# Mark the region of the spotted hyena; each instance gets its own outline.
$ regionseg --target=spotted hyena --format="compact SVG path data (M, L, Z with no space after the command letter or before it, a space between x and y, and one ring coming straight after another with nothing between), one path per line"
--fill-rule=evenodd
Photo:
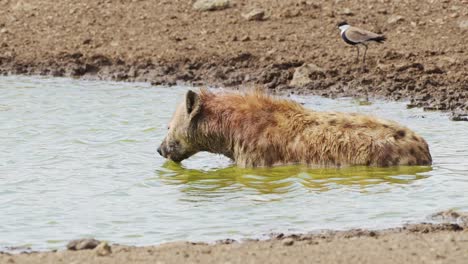
M307 109L295 102L275 97L259 92L236 93L232 92L215 93L205 90L198 92L188 91L183 102L179 105L170 123L168 133L158 150L161 155L178 163L200 151L222 154L230 158L240 167L269 166L287 164L306 164L312 166L340 166L357 165L380 166L415 165L430 165L432 161L428 146L425 140L414 132L398 123L360 114L332 112L318 112Z

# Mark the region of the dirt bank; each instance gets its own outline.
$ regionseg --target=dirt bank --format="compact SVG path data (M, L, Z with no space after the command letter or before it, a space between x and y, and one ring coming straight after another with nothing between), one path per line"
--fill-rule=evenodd
M228 240L212 244L182 242L164 244L159 246L135 247L116 245L111 245L110 251L100 247L93 250L45 252L14 255L0 252L0 263L27 263L31 264L48 263L330 263L440 263L465 264L468 257L468 230L456 224L418 224L401 228L378 231L355 230L340 232L325 232L318 234L284 236L280 234L267 241L246 241L241 243L233 242Z
M311 93L327 96L359 96L368 95L398 100L411 100L410 106L423 107L428 110L447 110L460 114L468 113L468 21L468 0L380 1L337 0L333 1L279 0L232 0L230 7L222 10L202 12L193 9L192 2L187 0L156 1L150 0L53 1L49 0L27 1L0 0L0 74L33 74L136 81L148 81L154 84L171 84L182 82L197 85L217 85L230 87L257 84L279 91L291 89L296 92ZM340 39L336 23L345 19L351 24L386 34L388 41L382 45L372 45L369 50L366 68L355 63L355 50ZM296 68L306 64L313 64L302 78L290 84ZM264 13L247 20L245 15L255 9Z

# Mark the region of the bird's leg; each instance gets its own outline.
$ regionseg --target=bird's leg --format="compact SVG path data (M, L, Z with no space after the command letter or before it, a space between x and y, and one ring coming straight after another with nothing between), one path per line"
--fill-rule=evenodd
M360 46L356 45L355 46L357 50L357 53L356 62L359 62L359 47Z
M365 64L366 55L368 47L367 45L363 43L364 47L365 45L365 50L363 60L363 64Z

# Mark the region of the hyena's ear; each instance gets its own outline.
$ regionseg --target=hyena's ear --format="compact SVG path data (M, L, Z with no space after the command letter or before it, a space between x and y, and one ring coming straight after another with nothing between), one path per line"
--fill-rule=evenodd
M197 114L200 110L201 106L200 105L200 99L199 95L191 90L189 90L186 95L186 106L187 114L191 117L192 117Z

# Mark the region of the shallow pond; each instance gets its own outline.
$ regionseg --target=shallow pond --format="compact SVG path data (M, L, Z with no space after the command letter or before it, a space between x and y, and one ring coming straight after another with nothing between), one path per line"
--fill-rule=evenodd
M231 166L226 158L202 152L179 165L165 160L156 153L156 148L165 135L167 124L176 105L187 88L181 87L155 87L148 84L87 81L57 78L23 77L0 77L0 250L15 246L30 247L37 250L63 247L67 240L89 236L124 244L143 245L177 240L212 241L219 239L257 237L273 232L307 232L321 229L382 228L426 220L428 214L452 208L468 210L468 123L450 122L445 114L414 109L407 110L404 103L380 102L362 106L352 99L331 100L318 97L293 97L307 106L319 110L334 110L370 113L401 122L425 137L430 146L434 162L432 167L309 169L299 166L253 169L241 169Z

